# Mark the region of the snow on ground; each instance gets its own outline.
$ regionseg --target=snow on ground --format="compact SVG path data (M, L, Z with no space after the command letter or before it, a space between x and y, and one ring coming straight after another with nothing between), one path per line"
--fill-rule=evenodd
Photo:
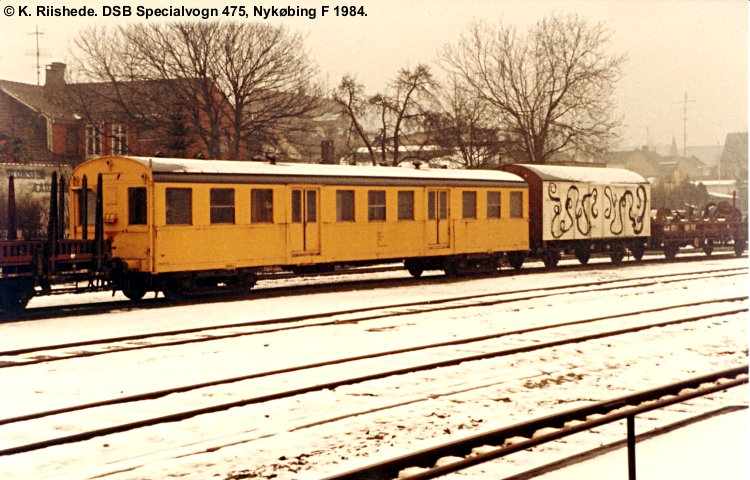
M609 340L556 349L554 353L473 362L457 368L320 391L276 402L233 409L227 412L1 459L0 473L12 478L86 478L104 472L114 472L105 478L223 478L233 471L248 471L280 478L316 478L435 443L442 443L453 435L462 436L652 386L741 364L747 358L746 323L727 316L684 326L644 331L613 352ZM493 307L467 309L276 333L177 347L169 347L0 370L0 391L5 417L106 398L346 356L556 322L576 320L652 307L747 295L747 274L701 281L527 301ZM596 271L561 272L409 285L405 287L222 302L149 309L127 309L109 314L0 324L0 350L110 336L260 320L285 316L492 292L531 289L597 280L692 272L714 268L747 267L746 258ZM352 375L352 371L332 368L249 382L142 403L128 408L108 408L70 418L79 423L56 425L57 435L68 434L84 425L95 426L248 397ZM4 446L48 430L43 421L5 430L0 439ZM660 313L647 322L747 306L745 302ZM413 354L411 362L422 363L449 353L440 351ZM746 389L726 394L729 404L747 404ZM74 303L102 298L102 294L72 297ZM466 355L481 350L479 345L461 347ZM506 471L516 471L524 465L505 462ZM359 412L355 417L336 422L330 419ZM536 454L534 463L555 460ZM393 368L385 358L379 369ZM700 337L703 347L690 345ZM623 327L633 320L624 317Z
M636 445L636 472L638 480L664 480L669 479L692 480L716 479L729 480L747 480L750 476L750 466L747 461L747 453L750 449L749 429L750 419L747 409L735 412L721 415L693 424L681 429L640 442ZM627 462L627 449L621 448L617 450L538 477L539 480L569 480L592 479L623 480L628 479Z

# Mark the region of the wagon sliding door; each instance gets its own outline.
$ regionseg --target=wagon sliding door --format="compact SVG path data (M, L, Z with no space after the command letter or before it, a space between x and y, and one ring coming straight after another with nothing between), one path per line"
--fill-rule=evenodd
M448 207L449 195L448 190L428 190L427 235L427 243L430 248L446 248L450 246L449 205Z
M307 255L320 253L320 232L319 209L319 188L313 188L304 187L292 189L291 206L291 220L290 229L291 251L293 255Z

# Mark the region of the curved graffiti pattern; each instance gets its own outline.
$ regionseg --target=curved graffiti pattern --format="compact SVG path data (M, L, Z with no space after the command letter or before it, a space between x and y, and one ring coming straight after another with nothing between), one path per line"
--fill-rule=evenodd
M548 197L554 204L552 208L553 212L553 216L551 220L550 229L551 233L554 238L559 238L566 232L562 230L560 217L562 212L562 205L560 197L556 196L558 188L556 183L552 182L548 184Z
M646 213L648 209L647 200L647 193L645 187L640 184L636 190L637 203L629 210L629 217L633 230L637 235L644 231Z
M576 213L576 223L577 229L581 234L585 236L589 235L593 227L593 219L598 218L598 212L596 208L596 201L598 194L597 189L593 189L591 193L584 195L581 201L581 208Z
M599 218L598 201L598 188L592 188L590 192L583 196L576 185L569 186L564 196L558 194L560 187L552 181L548 185L548 199L553 202L552 211L553 215L550 224L550 232L554 239L559 239L574 228L583 236L589 236L593 229L595 219ZM647 190L642 184L633 189L627 189L620 195L609 186L604 187L603 212L605 227L608 232L604 232L604 236L619 236L626 233L626 220L635 235L642 233L646 225L645 219L648 211L648 201Z
M579 192L577 186L570 186L566 194L565 207L566 218L561 221L561 231L566 232L573 228L573 227L576 222L577 214L575 219L574 217L575 213L573 212L578 202ZM575 195L575 199L571 198Z
M598 218L598 210L595 205L599 194L596 188L583 196L576 185L569 186L564 199L557 195L559 188L556 183L552 182L548 184L548 199L553 202L552 211L553 215L550 224L550 232L554 238L558 239L575 227L580 234L586 236L590 234L593 228L593 219Z

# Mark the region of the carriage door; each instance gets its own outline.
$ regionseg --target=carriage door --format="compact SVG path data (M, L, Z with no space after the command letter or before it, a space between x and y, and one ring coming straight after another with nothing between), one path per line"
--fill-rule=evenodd
M450 246L450 242L449 209L448 205L449 195L448 190L428 190L427 240L428 246L432 248L445 248Z
M320 251L320 222L318 217L319 205L319 188L292 188L291 217L291 250L293 255L301 255L318 254Z

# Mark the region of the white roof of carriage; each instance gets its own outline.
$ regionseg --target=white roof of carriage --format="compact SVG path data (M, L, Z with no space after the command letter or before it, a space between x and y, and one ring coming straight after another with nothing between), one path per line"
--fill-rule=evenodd
M493 170L468 170L450 169L408 168L297 163L281 163L271 164L267 162L251 161L203 160L136 157L127 157L148 167L155 173L217 174L238 175L277 175L331 177L360 177L414 179L435 179L514 182L525 184L523 179L513 173Z
M600 184L647 184L649 183L645 178L638 174L627 169L615 168L588 167L550 165L520 164L519 167L522 167L534 173L544 181L559 181L576 182Z

